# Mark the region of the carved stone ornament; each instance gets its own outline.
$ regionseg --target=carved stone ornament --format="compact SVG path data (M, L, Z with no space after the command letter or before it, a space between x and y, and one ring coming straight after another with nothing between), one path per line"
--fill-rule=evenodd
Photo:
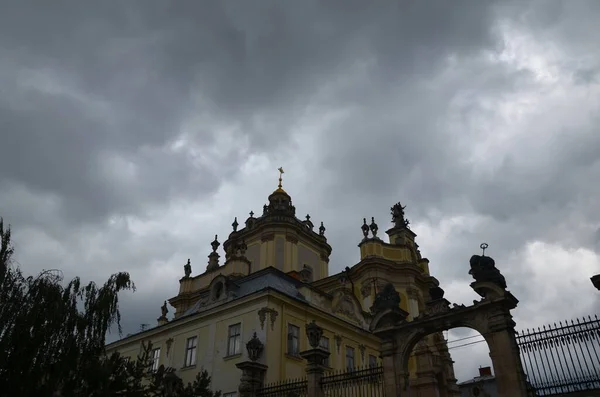
M274 309L266 307L262 307L258 312L259 319L261 328L261 330L264 330L264 327L266 319L267 314L269 314L271 327L271 330L274 330L274 326L278 315L278 312Z
M347 295L343 295L339 300L333 310L334 313L338 313L343 315L354 320L358 320L355 311L354 303L352 299Z
M506 289L507 286L505 278L495 266L495 261L490 257L477 255L473 255L470 260L470 268L469 274L472 275L476 282L490 282L495 284L504 289Z
M450 303L445 299L437 299L439 300L429 302L426 304L425 311L419 317L433 316L433 315L445 313L450 311Z
M258 312L259 319L261 328L261 330L264 330L264 324L266 320L266 317L267 313L270 309L266 307L262 307Z
M376 295L374 303L371 308L371 312L375 313L380 312L387 309L398 309L400 304L400 296L393 285L394 284L388 283L383 288L380 292Z
M363 361L364 363L366 347L364 344L360 344L358 347L361 355L361 361Z
M337 353L340 353L340 350L342 342L342 336L338 334L337 333L334 337L336 343L336 347Z
M249 359L254 362L258 360L260 357L264 349L264 345L263 344L258 338L256 332L254 332L253 336L250 340L246 345L246 347L248 354Z
M314 319L311 323L307 324L305 328L306 332L309 342L310 346L314 349L318 348L323 334L323 328L317 325Z
M361 294L363 298L366 298L370 296L372 292L373 286L371 281L367 280L363 282L361 286Z
M445 292L441 287L437 286L430 288L429 291L430 299L433 301L441 299L443 299Z
M170 339L167 339L165 343L166 343L166 354L168 358L171 349L172 343L173 345L174 339L172 338L168 338Z

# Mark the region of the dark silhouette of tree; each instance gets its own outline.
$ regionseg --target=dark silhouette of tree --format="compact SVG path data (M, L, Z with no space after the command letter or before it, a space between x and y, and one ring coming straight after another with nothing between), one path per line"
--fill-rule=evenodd
M149 342L143 344L137 360L127 361L117 353L107 356L105 352L105 339L107 331L115 325L120 335L121 331L118 294L123 291L136 291L128 273L123 272L112 275L104 285L99 287L93 282L83 286L79 278L75 278L63 286L62 272L55 270L44 271L36 277L25 277L12 260L14 249L11 243L11 232L0 217L0 388L2 395L13 396L102 397L107 396L137 397L156 396L189 397L193 396L219 397L221 392L211 392L210 387L211 379L206 371L201 371L194 382L187 385L176 375L174 369L162 366L156 371L152 371L151 346Z

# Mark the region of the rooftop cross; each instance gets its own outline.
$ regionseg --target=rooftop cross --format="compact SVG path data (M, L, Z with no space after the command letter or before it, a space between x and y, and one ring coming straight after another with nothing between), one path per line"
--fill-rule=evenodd
M485 251L488 247L489 246L487 243L483 243L479 245L482 250L482 256L485 256Z
M278 188L281 189L282 187L282 176L284 172L283 168L281 167L279 167L278 170L280 174L279 177L279 181Z

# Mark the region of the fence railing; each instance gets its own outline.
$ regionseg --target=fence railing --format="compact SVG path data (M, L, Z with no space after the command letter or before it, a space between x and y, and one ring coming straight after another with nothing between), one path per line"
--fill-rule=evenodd
M384 397L383 369L382 365L375 367L366 367L337 372L322 378L321 386L326 397Z
M295 380L286 380L266 385L257 391L257 395L260 397L307 397L307 379L297 379Z
M517 335L517 340L520 350L522 363L530 385L534 388L536 396L543 396L587 390L593 390L600 389L600 319L595 315L593 319L589 315L587 319L573 321L545 326L541 328L523 331Z

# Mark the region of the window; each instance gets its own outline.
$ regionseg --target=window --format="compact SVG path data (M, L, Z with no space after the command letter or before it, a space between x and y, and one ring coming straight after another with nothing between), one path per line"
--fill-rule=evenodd
M299 355L299 327L288 323L288 336L287 343L288 341L287 354L295 356Z
M157 348L152 350L152 371L157 371L159 367L160 349L161 348Z
M188 367L192 366L196 364L197 339L196 335L187 339L186 345L185 358L184 367Z
M241 322L233 325L229 326L228 337L228 344L227 355L230 356L236 355L241 353Z
M219 282L215 287L215 299L219 299L221 296L223 292L223 283Z
M330 351L329 338L326 337L322 337L320 341L319 347L329 352ZM330 365L330 361L329 357L328 357L324 359L323 364L325 366L329 367Z
M378 366L377 359L377 357L373 355L369 355L369 366L370 368L374 368Z
M355 349L351 347L347 346L346 347L346 368L347 370L351 370L355 368Z
M237 392L229 392L231 393L226 393L222 394L222 397L235 397L237 396Z

